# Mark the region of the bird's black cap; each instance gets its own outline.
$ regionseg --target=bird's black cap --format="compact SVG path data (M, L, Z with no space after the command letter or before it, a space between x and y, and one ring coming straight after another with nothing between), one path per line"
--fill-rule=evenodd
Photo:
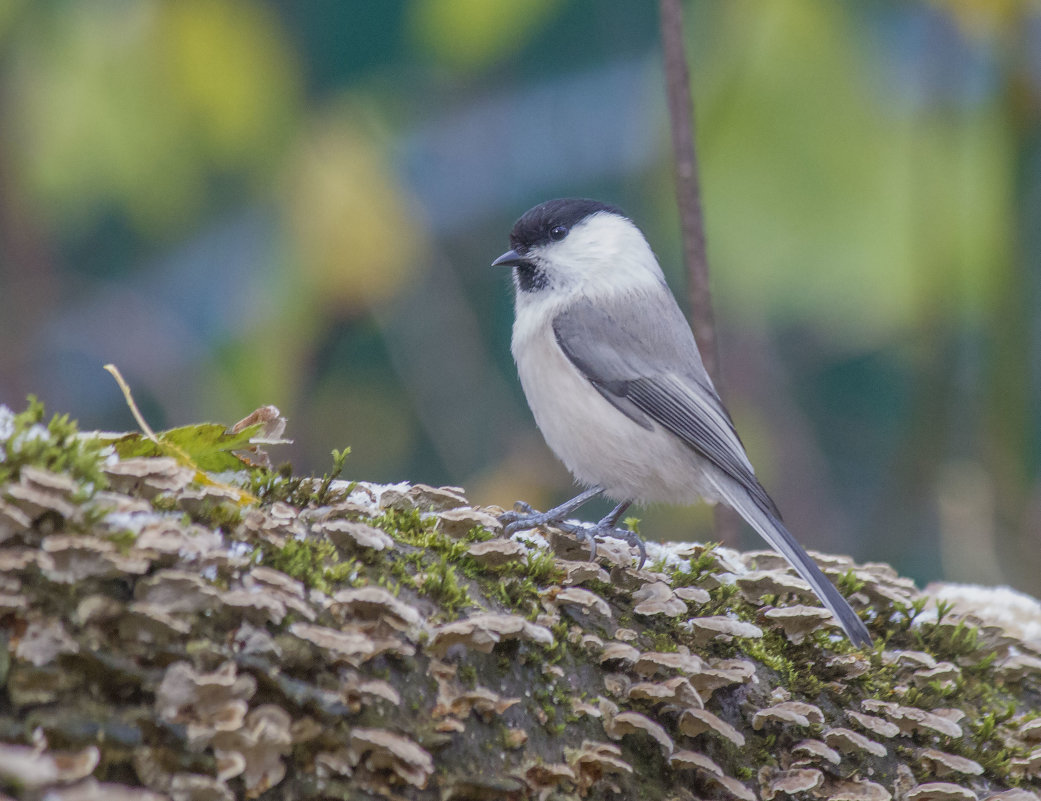
M510 237L511 246L517 252L523 254L533 247L547 243L551 240L551 233L555 228L562 227L569 229L582 220L596 212L606 212L626 216L617 207L594 200L582 198L564 198L546 201L532 208L523 214L514 225Z

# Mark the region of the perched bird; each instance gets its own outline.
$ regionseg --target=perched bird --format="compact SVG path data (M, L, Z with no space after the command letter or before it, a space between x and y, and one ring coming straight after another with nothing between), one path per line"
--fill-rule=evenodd
M586 490L571 500L542 514L526 506L501 518L510 532L547 524L561 525L578 506L603 493L619 504L597 524L577 530L593 544L595 535L625 538L645 552L638 536L615 528L631 502L690 504L702 499L732 506L807 581L856 646L871 645L871 638L863 622L782 523L778 509L758 481L733 424L706 371L690 328L667 285L659 265L640 229L617 208L589 199L556 199L531 208L514 225L510 238L511 249L492 263L513 268L515 315L511 347L527 402L548 445Z

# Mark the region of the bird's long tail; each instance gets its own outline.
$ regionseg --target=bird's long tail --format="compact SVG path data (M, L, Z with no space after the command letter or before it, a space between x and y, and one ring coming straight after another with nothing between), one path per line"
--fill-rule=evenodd
M811 587L824 606L830 610L854 645L871 647L872 640L867 628L835 586L822 572L818 566L780 521L757 505L743 487L716 485L727 504L733 508L776 550L784 556L796 571Z

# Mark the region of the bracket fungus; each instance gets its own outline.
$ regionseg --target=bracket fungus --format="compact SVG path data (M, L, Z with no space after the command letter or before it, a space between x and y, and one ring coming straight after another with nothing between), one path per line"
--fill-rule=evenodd
M958 738L963 734L961 727L954 721L939 714L914 707L902 706L892 702L881 701L876 699L865 699L861 705L865 711L880 714L898 726L903 733L923 732L941 734L949 737Z
M441 511L437 514L438 521L437 526L445 535L457 539L463 538L475 529L482 528L498 536L503 528L497 517L476 507L465 506Z
M252 697L256 689L256 680L249 674L238 674L235 664L228 662L213 672L198 672L188 662L176 662L167 668L156 691L155 707L161 719L171 722L185 722L215 729L237 726L245 714L246 701ZM239 717L238 710L243 711Z
M689 750L684 749L674 752L669 758L669 764L673 769L702 771L717 777L725 775L721 767L707 755Z
M846 717L871 733L881 737L890 738L896 736L900 733L900 729L896 724L879 717L873 715L869 715L851 710L845 712Z
M628 691L628 697L635 700L646 700L656 703L667 703L682 707L690 707L703 708L704 704L702 698L686 677L678 676L659 682L642 682L632 685Z
M745 737L733 726L706 709L688 708L681 713L678 722L678 727L681 733L690 737L695 737L705 732L710 731L732 743L739 748L745 745Z
M825 796L828 801L891 801L892 795L882 784L866 780L831 781L825 788Z
M695 674L700 673L705 667L705 662L701 657L693 654L676 651L674 652L644 652L639 654L632 667L633 671L642 677L651 677L664 673L674 673Z
M826 627L832 627L836 625L834 618L830 611L820 606L794 605L793 606L772 608L765 611L764 616L770 621L780 626L786 636L792 643L797 645L801 643L812 633Z
M931 767L931 775L941 778L952 775L963 775L975 776L983 774L983 768L978 762L959 755L946 753L930 748L925 748L918 752L919 763Z
M754 714L752 722L753 728L758 731L762 729L769 723L778 723L806 727L812 724L821 724L825 721L823 713L818 706L802 702L786 701L758 711Z
M469 505L463 489L458 487L434 487L423 484L416 484L404 489L395 487L387 488L379 495L379 508L397 511L408 511L415 509L424 512L439 512Z
M469 547L467 553L480 564L490 567L499 567L507 564L523 562L529 551L518 542L508 539L493 539L482 542L475 543Z
M977 795L973 790L956 784L944 782L931 782L917 785L907 793L907 801L977 801Z
M759 603L764 596L774 596L793 595L808 601L817 599L807 582L801 578L788 572L786 562L785 569L761 570L753 570L736 577L735 582L743 597L751 603Z
M881 758L885 757L888 752L885 746L849 729L842 727L834 727L825 730L822 735L825 743L843 753L858 755L867 754Z
M631 595L634 602L633 611L638 614L645 615L663 615L669 617L676 617L687 614L687 605L682 599L678 598L669 585L662 581L653 581L646 584Z
M961 675L961 669L952 663L947 661L938 663L935 667L916 671L912 676L912 682L918 687L927 687L934 683L945 690L953 690L957 685L957 681Z
M17 659L39 667L52 663L62 654L73 654L79 652L79 646L75 639L69 634L61 621L55 618L34 618L28 622L14 649L14 655Z
M764 801L770 801L777 795L795 796L805 794L811 794L824 784L824 776L821 771L811 768L794 768L796 769L783 770L767 775L762 775L760 781ZM768 770L764 768L761 773Z
M617 662L626 666L631 666L639 659L641 655L639 651L628 643L613 641L606 644L601 651L599 659L600 664L606 664L610 662Z
M586 613L594 613L609 620L612 618L610 606L601 596L589 590L578 587L568 587L552 594L552 602L556 605L561 605L578 609Z
M675 751L669 759L670 766L675 770L685 770L694 771L702 782L720 787L724 790L725 794L741 801L757 801L756 794L736 779L726 775L722 769L714 760L703 754L688 750Z
M753 624L722 615L717 616L695 617L686 621L684 626L691 634L696 645L702 646L717 638L727 643L735 638L756 639L763 637L763 630Z
M369 586L360 588L339 590L333 595L330 606L330 611L343 622L368 622L385 626L393 630L402 632L420 624L423 619L415 607L403 601L384 588L376 586Z
M212 742L218 760L223 758L229 766L220 778L227 779L240 775L250 795L258 795L282 781L286 772L283 757L289 753L292 745L290 730L291 720L288 713L277 705L265 704L252 709L245 718L241 727L228 731L218 731L214 736Z
M584 560L574 560L556 559L556 565L564 571L565 577L562 582L562 586L580 585L588 581L595 580L606 584L610 581L610 577L606 570L595 562Z
M384 653L392 653L408 657L415 651L410 645L397 638L377 638L371 636L358 627L344 628L340 630L308 623L298 622L290 625L289 632L298 638L310 643L323 651L334 661L343 661L355 667L359 666L368 660Z
M150 499L161 493L175 493L184 489L195 477L195 471L182 465L180 461L170 456L139 456L119 460L105 466L104 471L112 490L130 495L137 494Z
M351 551L361 549L366 549L378 552L395 549L395 542L390 536L380 529L366 523L341 519L334 519L315 524L314 531L327 537L333 544L342 549Z
M673 741L662 725L637 712L625 711L604 719L604 729L610 738L617 740L626 735L635 734L647 734L658 743L666 757L670 756L675 749Z
M562 763L553 763L537 762L524 769L521 775L529 788L538 793L540 798L546 797L552 792L562 785L568 786L577 782L577 777L574 771L569 765Z
M613 775L631 775L634 771L632 765L623 758L621 750L612 743L584 740L578 749L565 749L565 757L575 773L579 792L585 794L591 788L606 777Z
M49 513L55 514L64 519L74 518L78 507L70 500L79 489L77 482L65 475L28 465L22 467L18 483L10 485L5 488L6 499L34 521Z
M792 753L800 755L800 761L804 760L811 763L818 762L822 760L834 765L840 764L841 760L841 755L835 750L820 740L812 739L807 739L801 741L792 747Z
M99 763L100 753L97 747L89 746L79 751L71 752L50 751L43 748L18 745L0 744L0 778L6 784L16 784L28 789L42 788L54 784L65 784L77 781L90 775Z
M452 645L460 645L485 653L490 653L495 645L505 639L516 639L525 640L546 646L552 645L554 641L553 635L547 628L531 623L519 615L480 613L468 618L439 626L434 629L427 648L430 653L442 658Z
M355 765L362 764L369 770L374 772L389 771L406 783L421 789L425 787L428 780L434 771L434 763L430 754L411 739L383 729L353 728L350 732L350 749L352 753L352 761Z

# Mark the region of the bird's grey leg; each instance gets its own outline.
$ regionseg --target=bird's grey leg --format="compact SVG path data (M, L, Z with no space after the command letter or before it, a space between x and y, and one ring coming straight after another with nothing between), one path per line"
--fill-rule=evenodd
M564 519L580 506L603 492L603 488L598 486L589 489L566 502L544 513L535 512L529 505L522 503L516 504L522 511L505 513L498 518L505 526L504 532L507 536L521 530L549 524L575 535L589 543L590 549L590 560L596 557L596 544L595 537L600 536L620 539L639 550L640 556L639 568L642 568L646 560L646 551L644 543L636 532L616 528L620 518L631 505L631 501L620 502L612 511L594 525L565 523Z
M620 539L639 550L640 558L638 568L642 568L646 561L647 554L644 542L636 532L617 528L618 521L630 506L632 501L625 501L620 503L607 515L595 524L591 526L574 527L568 526L567 530L580 536L588 541L591 549L590 559L595 558L596 552L595 536L600 536Z
M527 504L519 501L516 505L521 511L506 512L497 519L504 524L504 533L508 536L518 531L548 524L556 525L562 523L564 519L579 507L603 492L603 486L593 486L566 502L543 513L536 512Z

